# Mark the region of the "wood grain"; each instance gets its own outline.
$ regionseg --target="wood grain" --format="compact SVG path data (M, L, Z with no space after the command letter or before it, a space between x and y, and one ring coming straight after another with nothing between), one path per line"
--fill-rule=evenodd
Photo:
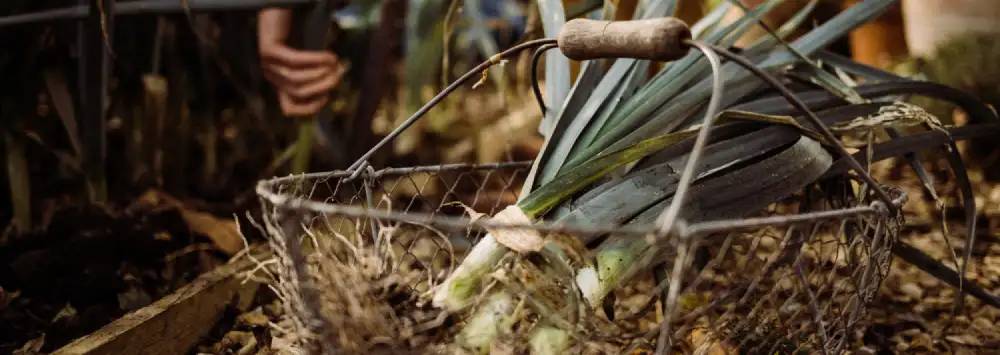
M201 276L191 283L150 305L123 316L93 333L76 340L52 353L58 355L148 354L155 355L187 354L202 338L208 334L222 316L226 308L232 304L248 304L255 294L258 284L249 282L241 286L242 274L252 265L246 258L227 264Z
M568 57L575 60L586 60L604 58L632 58L664 61L675 60L687 54L689 49L683 42L691 37L688 26L682 21L675 18L667 17L654 19L626 21L604 21L584 19L575 19L566 23L559 34L558 41L560 50Z

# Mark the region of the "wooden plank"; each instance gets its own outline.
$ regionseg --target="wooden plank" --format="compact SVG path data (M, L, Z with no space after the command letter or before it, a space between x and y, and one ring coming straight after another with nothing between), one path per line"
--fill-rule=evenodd
M251 262L245 257L238 261L224 265L199 277L189 284L145 307L123 316L93 333L76 340L53 353L57 355L74 355L131 354L170 355L187 353L205 336L212 330L230 304L249 304L259 284L251 282L241 285L242 273L251 267Z

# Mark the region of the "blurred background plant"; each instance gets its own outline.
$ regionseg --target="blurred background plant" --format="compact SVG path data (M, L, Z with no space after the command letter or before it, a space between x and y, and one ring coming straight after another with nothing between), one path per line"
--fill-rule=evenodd
M51 349L128 311L146 304L208 270L242 248L236 223L228 215L258 208L252 187L260 179L291 173L342 168L417 107L457 73L521 39L533 8L528 1L366 0L341 4L332 16L329 47L351 65L348 74L332 95L332 116L302 137L299 120L282 117L271 88L261 77L256 45L256 11L190 12L158 16L119 16L102 38L110 60L104 136L107 163L91 176L83 157L103 150L84 137L88 84L78 66L80 56L77 21L51 21L0 27L0 73L6 80L0 87L0 130L3 172L0 176L0 220L9 221L0 236L0 286L18 300L0 308L0 354L9 351L40 332L49 334L44 349ZM538 115L527 94L526 59L494 70L485 86L453 98L390 151L376 157L376 166L425 164L469 160L499 160L521 141L531 142ZM74 5L75 1L16 1L0 3L0 16L10 16ZM70 325L53 325L48 321L67 306L86 316ZM529 148L519 158L531 157Z
M298 136L296 121L282 118L276 108L270 88L258 72L253 11L178 14L166 16L118 17L107 49L112 56L106 137L108 146L106 174L110 206L126 202L151 188L220 205L219 211L240 211L253 200L249 187L259 179L285 173L337 169L372 145L374 137L389 130L441 87L443 81L522 38L531 8L525 1L389 0L352 2L335 12L330 46L350 63L349 75L333 94L334 119L321 123L309 148L314 153L306 165L292 163ZM3 206L0 218L15 221L10 226L21 233L39 229L47 200L87 201L80 156L90 148L81 142L75 26L72 20L6 27L0 32L6 50L0 53L0 70L10 83L1 89L4 146ZM494 145L479 144L479 132L507 115L532 116L520 107L527 86L524 66L519 64L495 68L487 86L451 99L421 127L399 141L394 152L381 157L378 165L474 160L481 148ZM0 7L0 15L19 14L67 5L62 2L12 1ZM498 151L480 157L485 160L499 160ZM517 126L531 126L531 118L526 116Z

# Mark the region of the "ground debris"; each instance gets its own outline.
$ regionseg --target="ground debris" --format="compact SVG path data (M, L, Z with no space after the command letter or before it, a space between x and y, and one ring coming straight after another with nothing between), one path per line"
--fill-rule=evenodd
M250 328L267 327L270 321L266 315L265 315L260 307L259 307L251 311L243 314L237 317L237 327Z
M41 350L45 343L45 334L42 334L36 338L30 340L25 343L18 349L14 350L13 355L31 355L42 354Z
M193 236L176 210L155 210L112 211L106 208L72 205L54 209L50 221L43 230L0 244L0 354L11 353L43 332L47 338L41 343L41 351L50 352L107 324L130 311L141 308L181 287L223 261L222 255L213 249L188 251Z
M984 305L971 296L966 296L964 309L958 315L954 314L956 290L913 266L897 259L882 286L874 304L865 339L867 345L876 349L899 352L949 352L963 354L981 353L995 350L1000 344L1000 309ZM954 247L958 256L964 253L965 243L963 236L965 227L957 210L957 190L953 181L938 187L939 194L944 197L947 225L949 230L947 242L942 231L942 215L922 190L912 171L902 166L906 164L888 162L876 166L876 174L883 175L888 183L906 186L907 191L918 196L904 207L909 221L900 238L930 255L952 269L956 268L949 246ZM1000 230L1000 187L985 181L979 168L972 168L970 174L980 212L979 223L980 236L970 261L968 278L982 285L989 292L1000 295L1000 247L995 236ZM944 162L928 165L933 170L943 169Z

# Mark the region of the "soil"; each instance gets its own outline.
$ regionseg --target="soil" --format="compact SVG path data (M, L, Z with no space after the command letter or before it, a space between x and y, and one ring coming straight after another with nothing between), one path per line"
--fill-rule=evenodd
M31 340L42 353L55 350L78 337L89 333L130 311L140 308L163 296L223 262L226 255L216 250L210 242L191 233L177 209L134 209L118 212L92 207L77 206L62 209L52 214L51 221L43 232L0 240L0 354L12 353Z
M892 268L870 310L872 318L864 338L867 350L891 353L939 353L974 354L995 352L1000 346L1000 309L985 305L971 296L965 296L964 307L959 310L955 309L957 290L898 258L893 261ZM910 202L903 208L907 215L907 223L899 238L922 250L951 268L956 269L951 247L960 258L965 252L963 209L959 204L957 187L944 162L938 161L927 169L936 173L934 179L940 182L936 188L946 207L943 214L934 207L935 202L921 187L913 172L902 163L888 163L875 167L881 181L905 188L911 195ZM1000 185L986 178L990 174L976 164L968 170L977 204L978 217L976 239L968 269L968 278L978 283L994 295L1000 295L1000 199ZM968 151L963 143L959 148L968 156ZM942 214L947 222L942 224Z
M207 239L192 232L178 208L131 208L118 212L86 207L63 208L50 217L51 222L44 232L0 241L0 355L26 347L45 352L55 350L75 338L93 331L130 311L148 304L223 262L226 256ZM985 306L971 297L966 297L965 307L956 313L954 303L956 290L897 258L874 303L869 308L871 316L863 337L863 354L907 352L975 354L1000 348L1000 309ZM230 308L211 332L191 353L230 354L263 354L282 353L282 309L272 293L262 288L249 310ZM940 216L929 199L921 193L919 184L908 170L889 164L876 168L881 181L907 188L912 196L906 210L908 223L900 238L950 265L949 245L963 254L961 212L955 197L946 198L949 239L947 243L941 230ZM979 240L973 251L974 261L970 265L970 277L995 295L1000 293L1000 194L1000 186L983 180L982 173L972 170L971 174L979 207ZM936 176L943 186L938 192L943 196L958 196L947 174ZM931 169L944 172L943 165Z

